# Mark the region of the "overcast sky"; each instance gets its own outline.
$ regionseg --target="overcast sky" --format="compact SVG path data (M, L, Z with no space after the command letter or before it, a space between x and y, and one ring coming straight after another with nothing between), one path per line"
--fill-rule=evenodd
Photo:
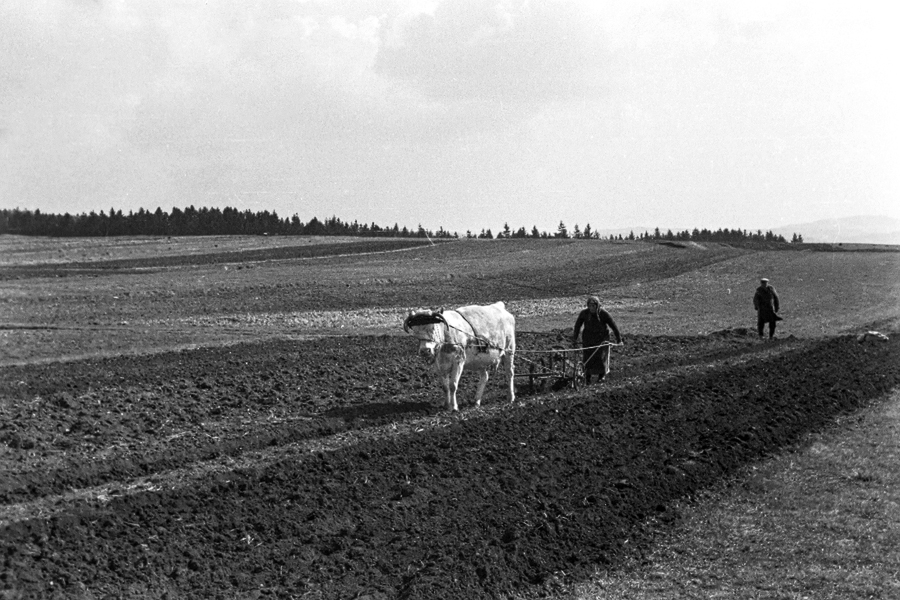
M212 206L273 211L307 221L314 216L456 231L526 227L554 231L561 220L569 227L767 228L825 218L869 214L900 218L900 87L898 10L886 2L770 1L400 1L218 0L214 1L2 0L0 7L0 207L37 209L55 213Z

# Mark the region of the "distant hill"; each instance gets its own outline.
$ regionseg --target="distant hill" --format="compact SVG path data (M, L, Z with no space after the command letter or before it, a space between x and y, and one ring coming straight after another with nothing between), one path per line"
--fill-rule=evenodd
M783 235L789 241L794 233L801 234L805 243L850 243L893 244L900 245L900 219L883 216L866 215L841 218L820 220L812 222L772 228L774 233Z

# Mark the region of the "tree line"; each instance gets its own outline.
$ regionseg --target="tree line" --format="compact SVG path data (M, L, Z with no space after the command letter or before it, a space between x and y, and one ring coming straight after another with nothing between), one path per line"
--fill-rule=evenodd
M731 243L738 242L769 242L788 243L784 236L768 231L759 230L752 232L745 229L735 229L721 228L715 231L695 228L691 231L685 230L674 233L671 229L663 233L656 227L652 233L645 231L636 235L633 230L626 236L619 234L602 235L588 224L582 229L576 223L571 232L561 220L556 232L552 234L534 227L528 232L523 226L514 232L506 222L503 229L496 234L496 238L561 238L645 241L694 241ZM495 239L494 235L490 229L483 230L479 234L466 231L466 238L478 238ZM802 235L794 233L790 243L803 243Z
M419 226L413 230L396 224L387 227L372 223L345 222L334 216L321 221L315 217L304 223L296 214L289 218L279 217L276 212L210 208L205 207L198 209L192 205L183 209L175 207L168 213L159 208L152 212L143 209L125 214L115 209L78 215L43 213L39 210L0 209L0 234L64 237L225 235L311 235L457 238L461 236L440 227L436 232ZM528 238L563 238L650 241L751 242L788 242L784 237L769 231L750 232L745 229L696 229L677 232L668 229L664 234L659 228L637 234L602 236L588 224L582 229L576 223L571 231L561 220L557 230L551 233L532 227L530 231L523 227L513 230L507 222L495 236L489 228L476 233L467 230L465 237L483 239ZM802 235L794 233L791 243L803 243Z
M374 223L345 222L335 216L321 221L315 217L304 223L296 214L289 218L280 218L276 212L213 208L196 208L192 205L184 209L174 207L169 214L158 207L154 213L143 209L125 214L113 208L107 213L103 211L76 215L43 213L39 210L6 209L0 210L0 234L7 233L38 236L69 237L133 236L142 235L154 236L225 235L319 235L407 237L427 237L444 238L457 236L441 228L436 231L427 230L420 225L415 229L400 226L384 227Z

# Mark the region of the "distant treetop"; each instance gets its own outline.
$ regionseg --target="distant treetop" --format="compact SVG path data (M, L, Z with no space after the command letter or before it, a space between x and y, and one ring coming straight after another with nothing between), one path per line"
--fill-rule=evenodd
M183 209L174 206L170 214L158 208L153 213L143 209L123 215L121 210L110 209L108 214L103 211L77 215L58 215L18 209L0 211L0 233L64 237L84 237L138 235L159 235L174 236L197 235L319 235L453 238L458 236L441 228L436 233L419 225L415 230L397 226L385 227L372 223L345 222L335 216L321 221L316 217L305 223L295 214L290 218L280 218L275 212L263 211L253 212L249 210L242 211L229 207L223 209L190 207Z
M459 234L440 228L436 231L426 229L419 223L415 229L397 226L386 227L373 223L344 222L335 215L322 221L315 217L305 223L295 214L289 218L281 218L274 212L211 208L205 207L198 209L192 205L183 209L173 207L170 214L159 208L152 212L143 209L125 214L112 207L107 214L103 211L77 215L43 213L39 210L0 209L0 233L63 237L79 237L153 235L179 236L192 235L316 235L458 238ZM570 232L562 219L552 235L533 226L529 233L524 226L515 230L506 222L497 234L496 239L525 238L599 239L645 241L661 240L735 243L740 242L787 242L783 236L759 230L755 232L739 229L697 229L663 233L656 227L652 234L646 231L636 236L632 230L626 238L619 234L603 238L589 222L582 228L576 223ZM465 238L495 239L491 229L485 227L477 234L467 230ZM794 232L791 243L803 243L803 236Z

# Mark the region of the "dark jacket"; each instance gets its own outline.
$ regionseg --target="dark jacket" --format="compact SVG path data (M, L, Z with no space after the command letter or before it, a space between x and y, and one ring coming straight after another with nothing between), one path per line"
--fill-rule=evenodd
M617 343L621 343L621 335L615 323L607 311L601 308L597 312L596 316L592 314L588 308L584 308L579 314L575 324L574 331L573 340L577 340L583 326L582 342L584 347L589 347L598 345L609 340L609 328L615 333Z
M779 310L779 298L775 289L771 285L761 285L757 288L753 299L754 307L758 312L758 318L763 321L769 321L774 320Z

